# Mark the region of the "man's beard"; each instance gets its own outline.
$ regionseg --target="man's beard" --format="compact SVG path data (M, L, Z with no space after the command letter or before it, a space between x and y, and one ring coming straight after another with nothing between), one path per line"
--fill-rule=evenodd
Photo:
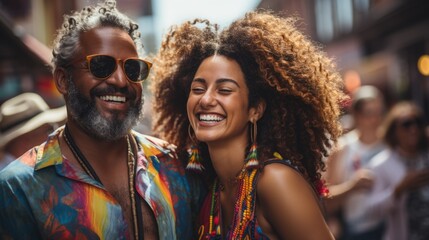
M87 133L96 138L103 140L111 141L116 140L127 135L132 128L139 122L142 117L143 95L140 101L134 102L135 94L131 94L126 88L120 89L111 86L101 89L94 89L90 91L91 98L87 99L77 88L72 79L69 79L69 85L67 101L70 112L72 117L81 127L85 129ZM130 101L133 101L128 112L127 113L125 119L119 118L119 114L112 114L112 117L106 118L100 114L96 107L95 100L95 96L112 94L119 92L125 94Z

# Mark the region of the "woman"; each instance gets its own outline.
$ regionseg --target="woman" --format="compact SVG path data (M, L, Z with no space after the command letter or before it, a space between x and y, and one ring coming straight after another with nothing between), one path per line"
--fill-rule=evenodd
M251 12L233 23L223 31L219 31L218 26L207 21L198 19L173 28L163 42L155 64L153 86L155 102L154 107L157 117L154 122L154 129L171 142L177 144L179 157L188 159L191 147L188 169L202 173L210 189L199 215L198 239L332 239L318 204L319 196L323 191L319 172L324 169L323 158L327 156L328 150L341 132L338 117L340 113L338 104L344 97L339 87L341 80L331 61L295 27L293 18L281 18L265 12Z
M427 230L429 227L429 161L428 140L424 130L423 111L412 102L403 101L394 105L387 115L381 127L381 135L389 148L376 155L369 163L369 168L374 172L374 185L366 201L368 212L361 212L371 218L376 218L385 217L386 221L386 230L384 238L389 240L416 239L429 239L429 234Z

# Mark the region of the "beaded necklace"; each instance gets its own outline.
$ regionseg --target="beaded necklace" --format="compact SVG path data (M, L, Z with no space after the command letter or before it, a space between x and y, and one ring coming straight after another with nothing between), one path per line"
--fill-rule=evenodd
M129 183L129 187L130 197L132 212L134 232L134 239L144 239L144 233L142 228L143 224L143 221L141 213L141 200L139 196L135 193L134 180L135 173L136 169L136 158L134 154L137 150L136 146L137 144L132 136L131 137L133 144L130 143L130 136L127 135L126 139L127 141L127 160ZM63 135L66 143L72 152L77 161L88 175L103 185L101 181L94 170L89 162L76 144L69 131L68 127L66 125L63 132Z
M226 239L244 239L247 237L254 240L254 212L256 201L256 188L258 168L253 168L251 169L243 169L240 174L237 180L238 180L237 199L235 203L233 218L231 229L232 232L222 233L221 228L222 225L221 216L215 216L216 208L217 208L219 213L221 208L220 203L220 191L221 189L219 181L216 179L213 185L211 203L210 207L208 239L217 239L221 238L222 234L226 234Z

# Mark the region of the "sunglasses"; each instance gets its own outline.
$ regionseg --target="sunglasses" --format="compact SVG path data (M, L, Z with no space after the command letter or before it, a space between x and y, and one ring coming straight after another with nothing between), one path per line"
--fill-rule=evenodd
M121 65L122 69L125 74L128 81L134 83L138 83L144 81L148 77L149 73L152 63L142 59L134 57L123 59L117 59L109 55L95 54L86 56L87 65L90 72L94 77L99 79L104 80L110 77L116 70L120 62L122 63Z
M398 122L398 124L401 128L405 129L409 129L413 126L415 126L419 127L423 125L422 119L418 118L411 118L409 119L408 119Z

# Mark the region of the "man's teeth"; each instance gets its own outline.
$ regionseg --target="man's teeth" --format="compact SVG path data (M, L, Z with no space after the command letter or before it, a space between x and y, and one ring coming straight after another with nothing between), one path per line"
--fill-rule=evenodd
M223 120L225 118L218 115L210 114L202 114L199 116L199 120L202 121L216 121L218 122Z
M120 102L124 103L126 100L126 98L122 96L113 96L107 95L109 96L102 96L99 98L105 101Z

